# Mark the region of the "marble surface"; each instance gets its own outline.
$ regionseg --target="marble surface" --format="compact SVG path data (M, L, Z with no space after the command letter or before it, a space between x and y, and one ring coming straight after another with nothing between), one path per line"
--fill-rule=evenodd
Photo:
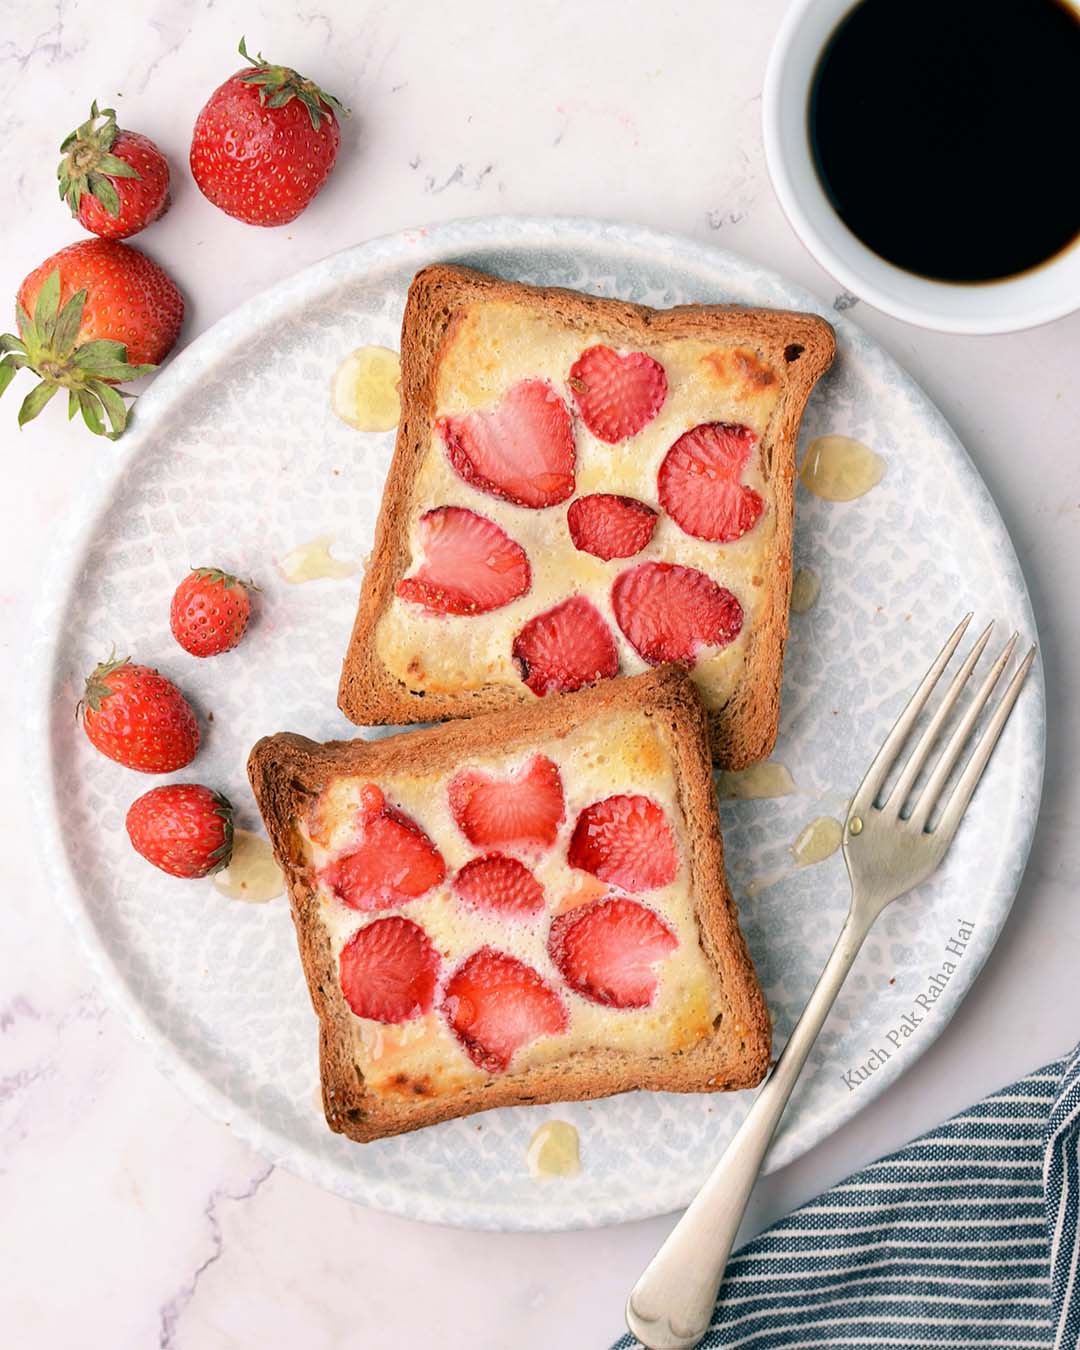
M1070 1046L1080 1020L1077 807L1080 722L1068 685L1080 659L1073 581L1080 563L1079 314L1023 336L975 339L931 335L887 319L838 289L801 248L779 211L765 175L758 128L761 79L781 0L656 5L535 3L526 12L493 3L324 3L320 10L218 0L201 6L117 0L107 27L88 6L32 3L7 9L0 44L1 168L10 193L0 232L5 283L11 289L43 256L80 235L54 196L55 147L94 97L119 107L123 122L154 137L174 162L174 209L137 241L174 273L190 302L184 341L256 291L337 247L412 224L498 210L621 217L719 242L785 272L860 322L918 378L956 427L1000 505L1027 573L1044 643L1050 725L1045 803L1028 872L1000 943L952 1025L907 1076L833 1138L761 1185L747 1222L752 1230L995 1085ZM9 1343L216 1350L232 1347L414 1347L432 1336L445 1347L604 1346L620 1331L623 1295L673 1220L660 1219L592 1233L503 1236L432 1228L362 1210L268 1166L161 1080L97 989L39 873L20 777L21 655L34 620L35 578L78 495L90 458L111 448L67 426L58 403L19 436L11 391L1 407L6 478L0 505L0 647L8 676L0 686L0 801L6 817L0 950L0 1324ZM186 174L187 132L205 95L239 63L232 53L242 30L251 44L316 76L354 108L332 183L302 219L279 231L256 231L223 217L202 199Z

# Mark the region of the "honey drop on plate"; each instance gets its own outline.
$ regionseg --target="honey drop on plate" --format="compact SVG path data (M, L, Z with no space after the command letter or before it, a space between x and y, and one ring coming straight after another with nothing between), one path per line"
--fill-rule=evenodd
M785 766L777 762L765 761L739 771L717 773L717 786L719 798L738 799L757 799L781 797L795 792L795 784L790 772Z
M548 1120L534 1132L528 1147L526 1158L530 1173L535 1179L545 1180L576 1175L580 1169L579 1133L571 1124L558 1120Z
M383 432L395 429L401 414L399 388L401 373L400 360L396 352L381 346L364 346L351 353L337 368L331 380L331 406L336 415L355 429L365 432Z
M840 822L830 815L817 818L804 827L791 846L791 852L799 866L812 865L823 861L836 852L842 842L843 828Z
M804 486L818 497L831 501L846 502L862 496L880 482L885 472L885 461L861 442L842 435L826 435L815 439L810 444L804 457L799 476Z
M289 584L297 584L324 579L341 579L354 575L361 566L356 562L338 559L332 556L331 548L335 541L332 535L322 535L292 550L276 564L279 573Z
M821 583L819 576L810 569L798 569L793 578L790 603L790 609L793 614L800 615L809 611L816 603L820 593Z
M213 886L227 898L256 903L266 902L281 895L285 889L284 875L274 858L269 842L261 836L242 829L234 829L233 849L228 866L212 875Z

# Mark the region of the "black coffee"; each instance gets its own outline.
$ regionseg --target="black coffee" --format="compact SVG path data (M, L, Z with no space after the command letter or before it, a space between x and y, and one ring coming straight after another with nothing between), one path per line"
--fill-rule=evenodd
M953 282L977 282L1007 277L1039 265L1072 244L1080 234L1080 14L1062 0L863 0L838 27L824 50L813 81L808 112L811 147L819 177L838 214L861 241L886 260L917 274Z

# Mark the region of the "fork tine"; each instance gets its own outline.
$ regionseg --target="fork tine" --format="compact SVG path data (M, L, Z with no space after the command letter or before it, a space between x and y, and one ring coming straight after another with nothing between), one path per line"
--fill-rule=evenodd
M898 780L884 806L895 801L896 812L901 811L922 767L936 742L945 721L966 685L991 636L994 626L992 621L979 637L951 682L945 696L914 748Z
M1000 702L970 758L945 807L934 832L934 836L941 836L942 846L948 847L969 803L999 737L1008 719L1035 657L1036 650L1033 646L1012 678Z
M853 798L852 809L859 803L859 808L865 810L871 806L919 715L962 638L973 616L970 611L961 621L950 637L902 712L874 758Z
M1014 633L988 673L949 739L912 811L910 821L919 828L924 828L945 783L954 768L980 714L990 697L1018 641L1018 634Z

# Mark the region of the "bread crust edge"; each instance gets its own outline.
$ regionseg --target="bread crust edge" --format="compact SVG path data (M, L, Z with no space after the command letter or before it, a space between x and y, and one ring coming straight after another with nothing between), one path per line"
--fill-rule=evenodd
M765 580L767 604L749 639L743 673L733 697L722 707L708 713L711 755L718 767L735 771L766 757L775 745L790 596L796 442L803 411L814 385L834 359L836 339L829 323L815 315L730 305L686 305L662 311L554 287L536 287L449 264L435 264L418 271L410 287L402 324L401 420L376 527L373 548L341 674L338 701L342 712L357 725L399 725L466 717L536 703L536 697L523 684L520 690L504 685L438 695L408 689L384 667L375 650L375 629L409 563L407 533L402 524L409 516L413 486L422 463L435 410L435 382L441 351L462 308L475 300L497 300L526 305L574 328L604 331L614 341L632 345L675 337L733 338L757 346L783 376L781 398L762 444L768 447L776 516L774 555L777 562ZM799 347L794 361L785 354Z
M261 739L248 756L249 779L278 861L285 872L302 965L319 1026L320 1070L324 1111L330 1128L362 1143L496 1107L598 1098L636 1089L691 1093L748 1088L761 1082L770 1061L771 1023L725 875L721 832L709 759L707 718L698 693L684 670L665 666L645 675L619 677L574 694L551 696L543 702L380 739L318 743L287 732ZM320 922L314 880L302 862L301 839L294 825L329 779L344 772L377 775L416 765L418 757L426 769L456 765L464 755L524 747L567 733L590 717L611 710L642 711L663 721L663 736L672 756L686 828L691 889L702 947L720 985L734 1032L721 1020L711 1035L688 1050L648 1056L607 1049L580 1051L558 1062L500 1075L438 1097L394 1100L367 1090L353 1054L353 1019L342 994L330 942Z

